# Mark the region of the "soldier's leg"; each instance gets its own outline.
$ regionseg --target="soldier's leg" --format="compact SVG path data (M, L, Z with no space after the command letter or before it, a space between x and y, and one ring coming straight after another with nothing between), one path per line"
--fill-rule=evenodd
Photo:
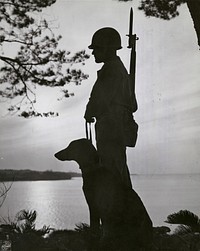
M123 133L121 129L120 120L109 116L110 117L106 117L96 124L96 134L97 148L99 156L101 161L101 165L113 174L114 178L115 178L124 184L129 187L132 187L130 176L127 164L126 155L126 147L124 146Z

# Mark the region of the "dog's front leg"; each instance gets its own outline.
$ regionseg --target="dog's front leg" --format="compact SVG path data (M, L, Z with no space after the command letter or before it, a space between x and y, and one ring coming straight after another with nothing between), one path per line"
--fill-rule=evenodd
M98 232L100 227L100 218L98 213L96 209L95 196L94 191L92 186L92 188L89 186L83 185L83 190L88 206L89 210L90 222L90 227L91 231L96 232Z
M90 220L90 238L89 247L88 251L95 251L99 250L99 246L100 232L100 220L96 212L96 210L90 207L89 206Z
M89 208L90 214L90 228L92 232L97 233L99 232L100 224L100 219L95 209L93 208Z

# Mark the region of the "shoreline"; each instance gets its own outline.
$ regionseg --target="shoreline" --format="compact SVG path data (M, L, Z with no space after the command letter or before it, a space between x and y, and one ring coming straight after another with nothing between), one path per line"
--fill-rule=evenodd
M1 170L0 171L0 182L6 182L25 181L44 181L63 180L70 180L75 177L81 177L81 174L73 172L62 172L49 170L43 171L39 171L27 169L16 170L12 169L3 169Z

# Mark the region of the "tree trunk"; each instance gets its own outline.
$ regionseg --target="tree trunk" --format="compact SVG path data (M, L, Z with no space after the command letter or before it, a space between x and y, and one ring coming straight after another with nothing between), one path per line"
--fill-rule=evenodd
M199 47L200 45L200 0L187 0L187 5L189 9L191 16L193 20L194 26L197 36L198 42Z

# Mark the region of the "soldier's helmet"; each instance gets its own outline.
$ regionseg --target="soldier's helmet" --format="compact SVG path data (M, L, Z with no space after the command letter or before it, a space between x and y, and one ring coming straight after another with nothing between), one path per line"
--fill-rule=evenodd
M121 49L122 48L121 43L121 39L120 35L116 29L109 27L104 27L106 28L102 28L96 31L93 36L92 39L91 45L88 46L89 49L93 49L96 47L102 47L113 48L117 50Z

